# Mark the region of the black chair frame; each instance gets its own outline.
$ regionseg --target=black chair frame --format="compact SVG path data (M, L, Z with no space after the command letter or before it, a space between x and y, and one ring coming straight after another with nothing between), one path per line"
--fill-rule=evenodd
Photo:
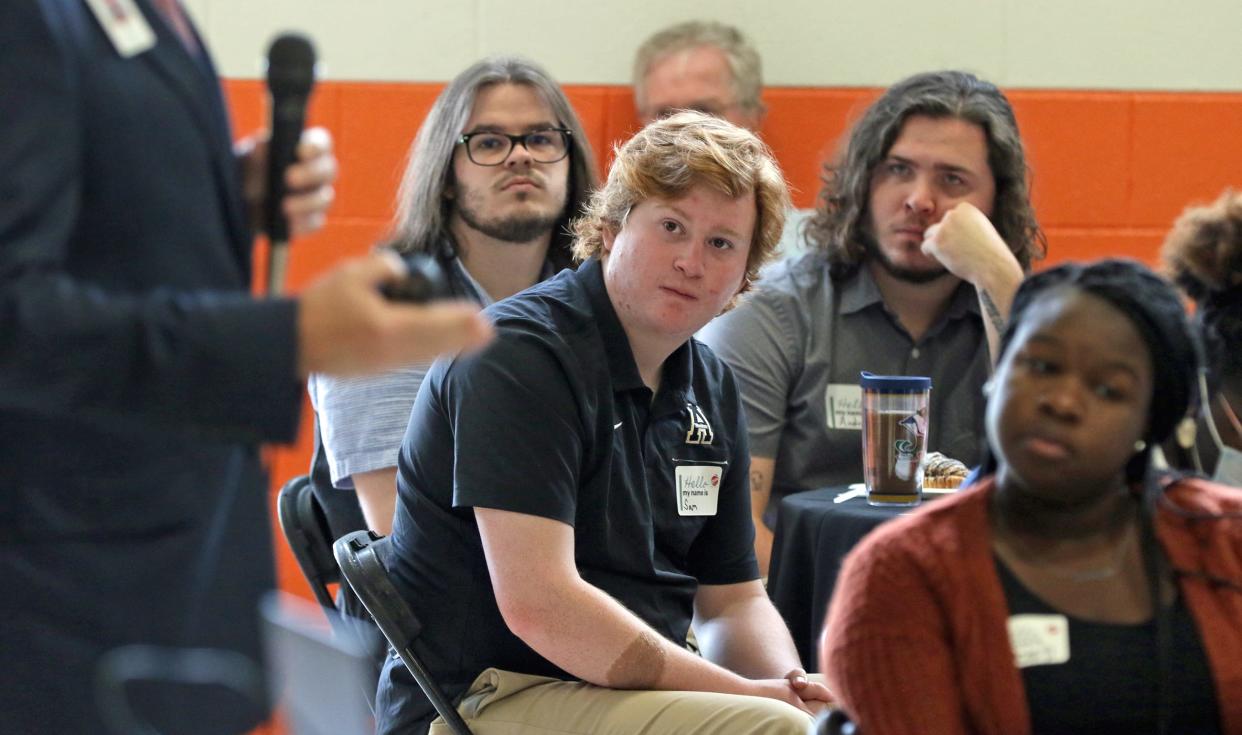
M385 543L384 539L369 531L358 531L346 535L337 540L333 547L336 560L345 579L363 604L437 712L455 735L472 735L471 730L431 676L415 648L416 642L421 632L421 624L409 606L396 590L381 558L380 544Z
M328 585L341 583L340 571L332 556L332 535L324 512L313 492L308 475L300 475L288 481L282 488L278 496L277 513L282 531L300 569L307 580L316 599L322 607L338 610Z

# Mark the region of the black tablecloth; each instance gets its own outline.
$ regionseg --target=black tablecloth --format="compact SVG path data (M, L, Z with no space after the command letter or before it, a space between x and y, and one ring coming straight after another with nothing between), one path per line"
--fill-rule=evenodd
M817 645L832 592L844 557L851 548L876 526L911 509L903 507L872 507L862 497L835 504L833 498L849 488L833 487L786 496L779 507L768 581L768 593L789 627L805 668L809 672L818 671Z

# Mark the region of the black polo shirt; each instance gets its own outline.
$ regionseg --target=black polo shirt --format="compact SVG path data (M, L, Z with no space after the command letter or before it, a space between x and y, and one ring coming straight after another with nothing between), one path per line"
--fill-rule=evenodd
M508 630L497 608L473 511L478 506L548 517L573 526L577 568L584 579L613 597L674 643L684 644L698 583L729 584L758 578L749 508L747 434L732 373L703 345L691 339L667 359L656 396L642 383L627 339L606 292L600 262L593 260L488 308L498 337L482 352L435 364L418 394L398 460L398 494L390 566L396 585L422 621L425 662L451 698L460 695L485 667L566 678L570 676L532 650ZM430 707L399 662L390 660L380 684L379 732L396 731L430 717Z

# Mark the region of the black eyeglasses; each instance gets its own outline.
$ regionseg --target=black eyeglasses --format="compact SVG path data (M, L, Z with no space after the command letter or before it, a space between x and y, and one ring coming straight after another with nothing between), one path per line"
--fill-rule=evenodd
M465 145L468 159L477 165L486 166L495 166L503 164L508 158L516 145L521 144L529 153L534 161L540 163L552 163L562 160L568 155L571 131L563 128L549 128L516 135L491 131L485 131L463 134L457 143Z

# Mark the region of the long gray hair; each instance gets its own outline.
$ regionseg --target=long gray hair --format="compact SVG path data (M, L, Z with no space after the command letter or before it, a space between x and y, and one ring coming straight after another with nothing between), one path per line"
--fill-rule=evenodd
M486 86L501 83L528 85L538 91L554 114L557 124L570 130L570 167L565 211L555 225L547 257L558 269L572 264L570 221L579 214L597 183L594 157L579 119L558 84L537 64L521 58L498 56L481 60L456 76L437 98L412 143L398 197L394 232L395 248L405 252L427 252L439 256L449 255L441 250L451 242L447 236L447 225L453 202L443 195L453 183L453 152L471 114L478 92Z
M869 108L854 127L837 162L825 165L818 205L806 231L813 246L827 253L834 278L854 272L864 259L871 176L876 166L884 160L908 118L919 115L935 118L958 118L982 127L987 141L988 161L997 188L991 221L1008 245L1025 271L1034 259L1042 258L1047 247L1029 199L1028 168L1014 113L1006 97L995 85L962 71L941 71L914 75L893 85Z

